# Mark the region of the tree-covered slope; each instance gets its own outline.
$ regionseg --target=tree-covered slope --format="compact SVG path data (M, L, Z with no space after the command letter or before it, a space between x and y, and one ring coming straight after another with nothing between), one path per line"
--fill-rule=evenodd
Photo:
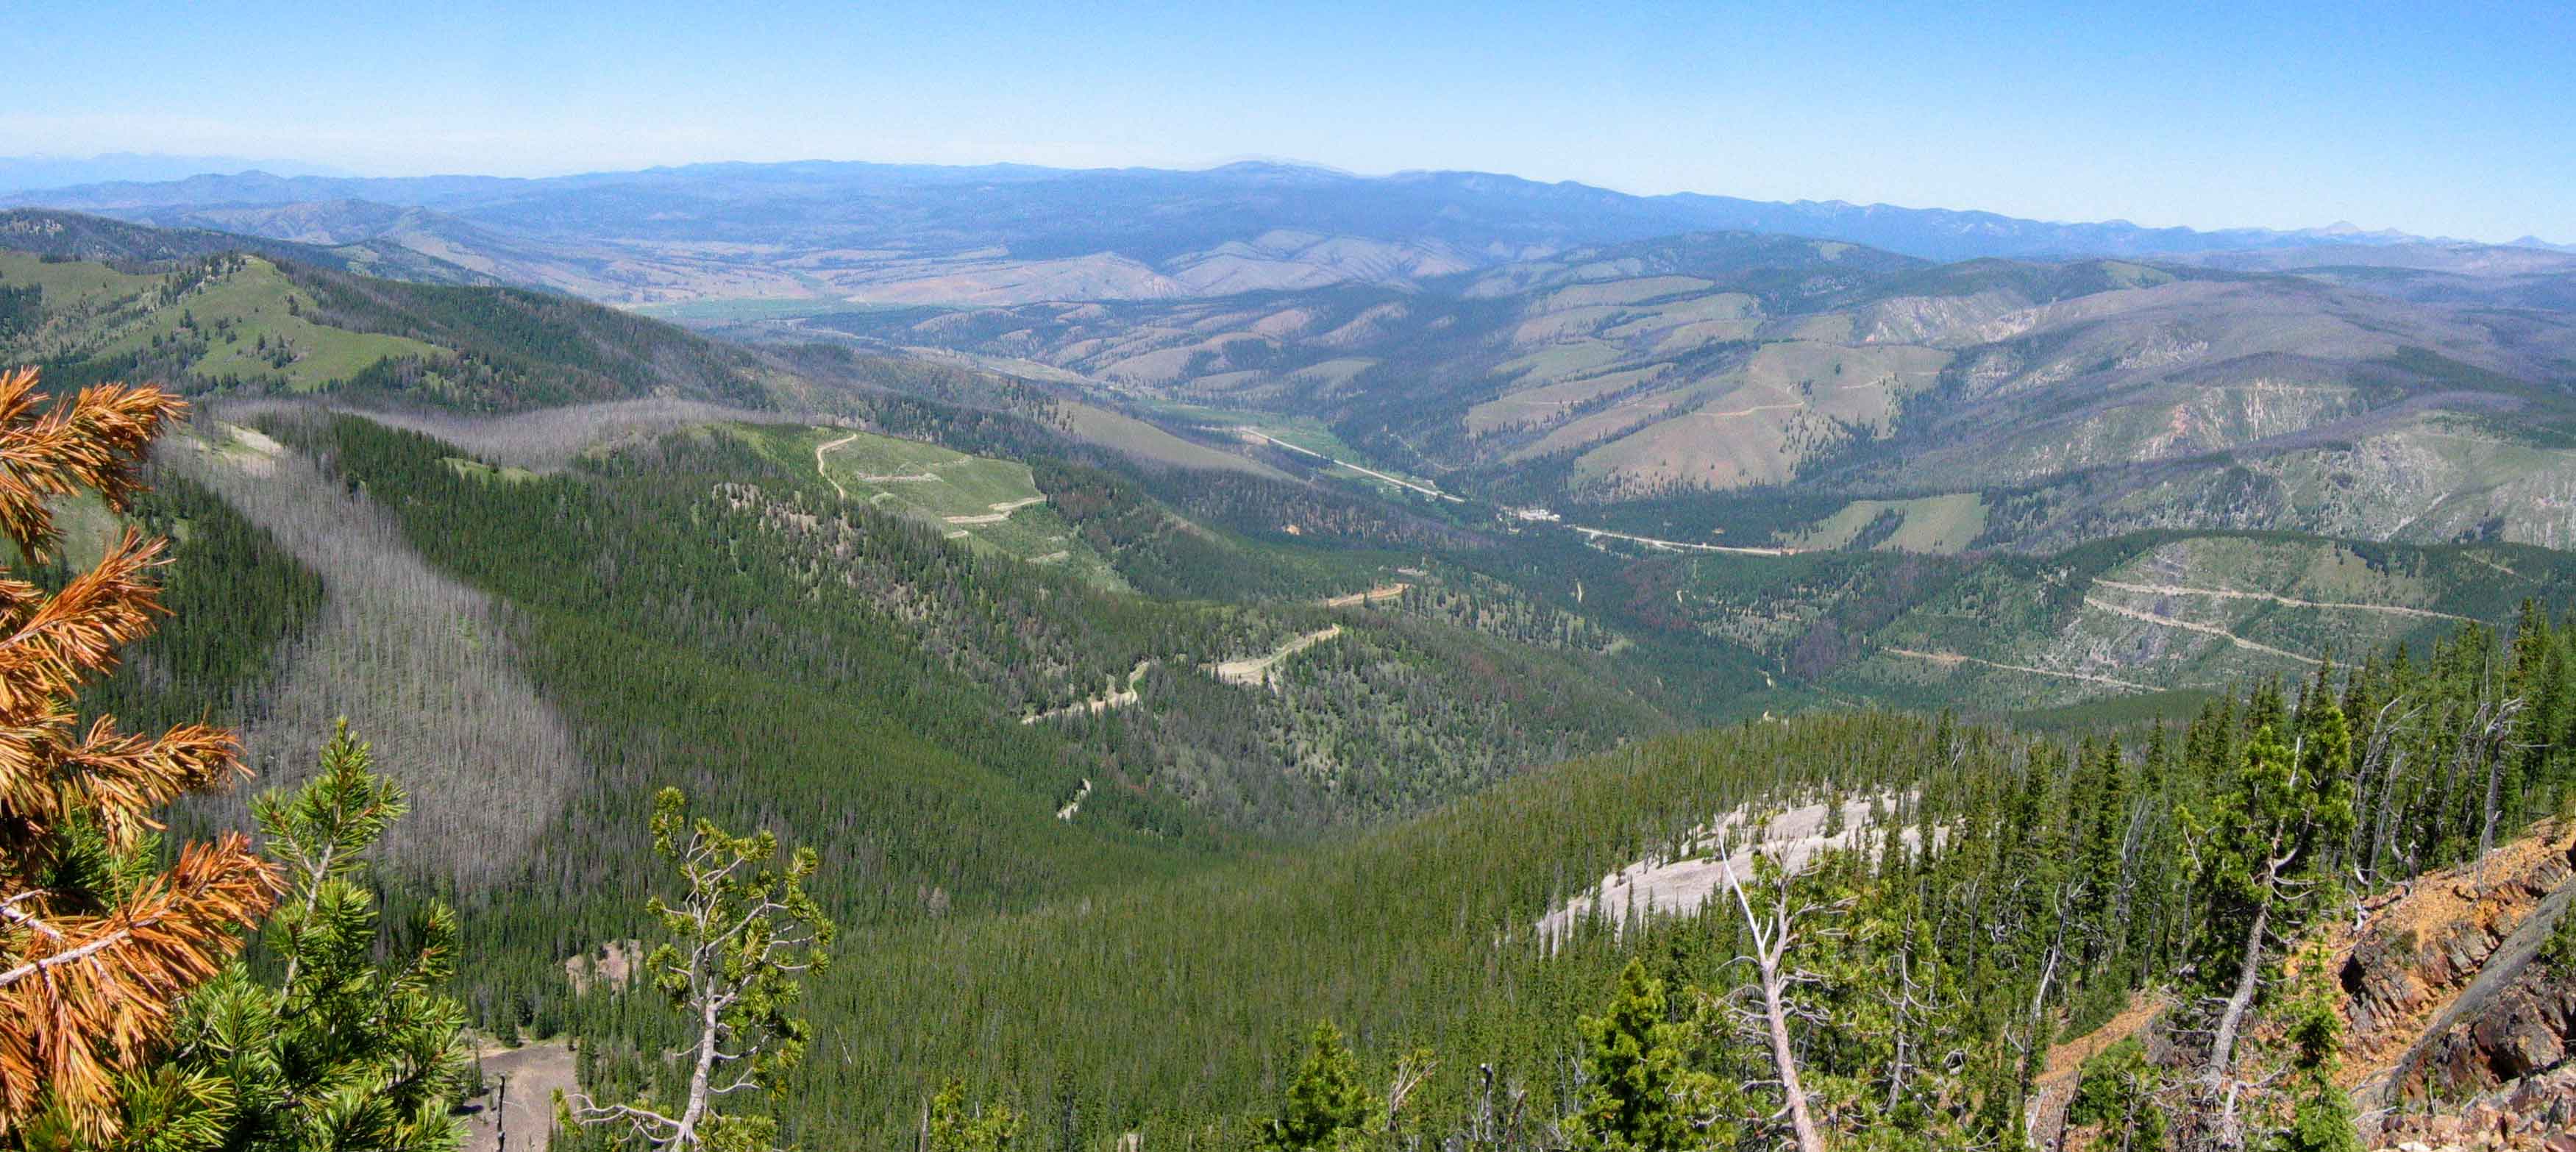
M142 714L225 712L245 723L260 771L290 785L308 769L317 707L336 704L403 774L425 813L388 846L398 893L449 892L483 956L463 989L487 1022L558 1028L569 1018L564 958L632 933L627 920L651 886L638 804L660 783L684 785L707 811L822 838L833 915L860 931L1023 909L1292 848L1326 826L1373 823L1474 791L1519 769L1671 727L1653 679L1610 654L1614 640L1447 566L1396 598L1328 608L1320 595L1240 603L1152 598L964 543L836 492L803 445L821 434L796 427L700 426L545 476L478 463L456 447L351 417L267 416L268 433L207 420L162 463L180 532L223 553L183 545L175 586L191 609L110 688L111 699ZM1202 527L1188 536L1218 550L1183 585L1267 566L1271 548ZM1302 560L1316 580L1374 572L1372 553L1324 550ZM190 829L239 820L239 808L216 802L183 813ZM208 605L209 596L294 610L276 621ZM1274 660L1261 659L1320 631L1330 638Z
M1298 513L1320 531L1255 537L1227 524L1274 522L1287 486L1192 484L1042 459L1025 482L1134 592L946 533L868 501L817 450L848 432L791 424L695 423L568 455L540 473L358 417L270 408L248 429L208 422L171 468L173 512L242 560L206 569L208 595L275 599L286 611L174 628L162 641L194 675L157 681L146 658L114 689L137 708L272 707L315 660L361 721L397 729L431 704L511 678L565 733L570 766L477 736L464 759L405 758L436 834L392 845L396 911L436 890L458 902L477 958L457 990L487 1027L582 1036L585 1084L607 1090L659 1075L669 1026L657 1000L578 958L621 953L654 889L642 808L653 787L681 784L709 814L820 849L819 895L864 964L815 981L816 1058L774 1110L806 1143L879 1145L910 1131L925 1095L953 1075L1081 1148L1137 1131L1156 1143L1244 1139L1283 1093L1297 1033L1318 1015L1344 1023L1374 1078L1422 1044L1442 1054L1405 1121L1431 1136L1475 1132L1490 1082L1540 1147L1588 1122L1585 1027L1632 956L1670 988L1735 988L1741 928L1667 871L1708 873L1772 816L1801 843L1851 843L1837 825L1918 830L1814 863L1808 886L1855 943L1806 956L1828 972L1795 1032L1829 1126L1982 1142L2019 1129L2050 1043L2113 1018L2141 989L2209 1003L2247 882L2206 871L2230 811L2288 820L2264 773L2323 756L2351 820L2314 834L2319 868L2372 888L2464 859L2559 805L2567 790L2567 639L2524 608L2512 647L2461 618L2514 615L2524 594L2565 599L2556 553L2513 545L2427 549L2218 533L2116 540L2045 560L1833 552L1633 558L1534 538L1467 548L1449 527L1327 497ZM1677 718L1654 660L1709 623L1702 653L1745 647L1811 599L1864 645L1805 674L1825 692L1850 691L1904 633L1989 617L2044 634L2071 597L2079 627L2158 628L2194 642L2143 645L2226 700L2182 733L2122 733L2126 748L1856 710L1647 740ZM1721 1083L1755 1084L1724 1113L1746 1141L1772 1134L1763 1047L1667 1007L1700 1036L1689 1059ZM389 600L339 564L397 559L480 597L472 620ZM327 497L376 519L335 558L307 553ZM449 639L332 628L350 608L421 616ZM1964 1055L1891 1081L1893 1034ZM2276 674L2266 651L2298 653L2299 699L2231 685ZM2291 1059L2258 1030L2238 1063L2254 1084ZM2395 640L2414 654L2341 673L2303 657L2370 655ZM1913 697L2007 703L1991 678ZM460 684L433 684L395 645L449 661ZM1723 600L1757 569L1790 601ZM1213 595L1264 564L1292 573L1241 597ZM2280 897L2285 925L2333 920L2308 896ZM1911 987L1921 1013L1893 1023L1870 1008ZM2248 1009L2282 1022L2301 1000L2264 990ZM536 821L523 840L480 832L498 815ZM960 484L1021 483L989 458ZM2249 964L2276 974L2288 943L2266 942ZM2356 611L2395 626L2358 634L2334 622ZM1625 744L1621 750L1534 772L1534 763ZM936 475L962 458L903 452Z
M1353 1038L1367 1091L1438 1058L1406 1103L1396 1131L1525 1149L1575 1146L1637 1118L1594 1106L1620 1056L1597 1038L1604 1008L1637 993L1622 964L1663 989L1650 1016L1674 1066L1702 1071L1700 1120L1717 1148L1766 1147L1788 1135L1746 917L1797 916L1785 1043L1824 1131L1910 1150L2050 1138L2068 1123L2094 1133L2211 1131L2225 1110L2242 1129L2278 1134L2313 1100L2319 1046L2290 1030L2319 1011L2360 1027L2362 1003L2300 950L2337 937L2350 913L2371 921L2393 887L2507 841L2569 800L2567 638L2535 612L2510 644L2472 628L2415 653L2214 701L2186 726L2058 738L1866 711L1747 723L1536 771L1408 822L1303 852L1272 854L1029 911L931 922L862 936L867 978L822 982L811 1007L833 1057L807 1070L775 1114L808 1142L899 1142L940 1082L960 1076L978 1099L1028 1115L1041 1142L1090 1148L1135 1132L1148 1142L1229 1146L1256 1139L1287 1099L1307 1023L1331 1019ZM641 995L600 991L572 1011L608 1042L589 1074L619 1085L653 1077L667 1026ZM2137 1110L2068 1105L2078 1063L2148 1023L2152 1055L2136 1070ZM1730 898L1719 860L1755 889L1749 910ZM2244 1035L2218 1048L2212 1026L2241 1012ZM1771 905L1770 863L1801 874ZM1543 918L1572 906L1565 935L1542 931ZM2268 836L2273 857L2234 853Z
M196 227L154 227L80 213L39 209L0 210L0 247L59 259L132 265L165 263L232 252L246 252L336 270L431 283L456 284L493 284L502 282L402 244L374 242L372 237L316 238L322 242L244 234L243 230Z
M2576 594L2576 561L2556 550L2501 544L2418 546L2273 533L2167 531L2126 535L2044 555L1925 555L1866 550L1770 555L1645 558L1623 570L1620 593L1637 612L1675 630L1759 652L1782 679L1808 685L1825 700L1866 700L1907 707L1959 706L1997 715L2102 700L2182 706L2237 682L2300 675L2322 664L2409 643L2419 648L2464 623L2505 624L2527 598L2554 604Z
M424 285L359 276L232 250L125 269L0 250L0 289L11 294L9 323L0 326L0 355L44 363L57 386L126 377L163 379L189 392L314 393L484 411L650 395L678 396L765 406L764 367L756 358L662 325L567 299L510 289Z

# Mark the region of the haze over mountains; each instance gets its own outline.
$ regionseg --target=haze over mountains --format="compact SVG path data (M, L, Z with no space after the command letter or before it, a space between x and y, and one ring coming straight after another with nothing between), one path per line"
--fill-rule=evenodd
M847 338L881 351L942 349L1142 405L1190 405L1318 419L1371 459L1473 494L1616 509L1655 499L1785 490L1805 500L1933 501L1972 513L1948 548L2056 546L2145 527L2252 527L2430 542L2479 535L2558 546L2576 537L2568 499L2576 461L2555 438L2568 419L2567 381L2576 379L2575 258L2529 251L2504 259L2425 246L2233 254L2272 272L2113 260L1928 262L1850 244L1733 233L1706 233L1588 248L1398 285L1350 285L1204 299L871 310L737 321L725 331L774 339ZM1733 524L1728 544L1799 545L1800 525L1717 515L1704 497L1696 514L1630 522L1630 530L1705 542L1711 525ZM2454 270L2345 263L2386 252Z
M281 159L265 160L231 156L120 152L81 157L39 155L0 157L0 189L44 189L117 181L147 182L177 180L205 173L262 171L287 176L346 176L350 173L328 166Z
M1666 497L1790 488L1820 505L1786 521L1698 511L1684 536L1732 523L1740 545L1799 546L1848 509L1934 500L1945 548L2052 548L2146 527L2273 529L2430 542L2477 536L2558 546L2576 538L2576 455L2558 442L2576 364L2576 254L2351 229L2201 231L2018 220L1989 213L1618 192L1463 171L1371 177L1272 161L1193 171L808 163L707 165L546 178L211 175L62 187L8 199L179 230L111 236L88 217L18 212L9 223L66 256L153 259L245 241L278 258L428 283L532 285L622 307L655 306L754 343L849 343L874 353L975 364L1174 427L1311 420L1351 459L1499 500L1603 506L1607 519L1664 533L1623 507Z
M1474 172L1413 172L1375 178L1292 164L1248 162L1202 171L808 163L718 164L532 179L482 177L340 178L247 172L163 181L120 181L10 193L0 201L325 244L387 239L483 273L624 305L720 297L816 297L898 302L1020 303L1056 299L1151 299L1352 283L1401 283L1573 248L1695 231L1728 230L1842 240L1936 261L1980 257L2163 256L2214 251L2419 243L2425 238L2339 226L2303 230L2146 228L2124 222L2048 223L1983 212L1808 201L1775 203L1699 194L1644 196Z

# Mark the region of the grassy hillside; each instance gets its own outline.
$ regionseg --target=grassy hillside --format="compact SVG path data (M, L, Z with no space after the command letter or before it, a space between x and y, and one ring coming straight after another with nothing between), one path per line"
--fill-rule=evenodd
M863 432L813 428L771 428L743 432L762 453L788 468L801 467L809 460L839 497L930 526L944 537L1031 563L1061 565L1086 581L1116 590L1125 583L1048 505L1048 497L1038 489L1027 464L960 453L930 444Z
M245 396L321 393L340 403L465 413L519 412L589 403L655 399L881 418L890 398L909 395L1020 417L1130 453L1190 467L1227 466L1257 472L1259 467L1096 409L1064 404L1019 382L978 370L887 359L823 345L754 350L707 339L668 324L561 296L506 288L431 283L353 274L318 250L210 232L167 231L71 216L68 222L0 214L0 361L42 363L56 388L109 379L155 380L184 392Z
M1868 548L1935 554L1954 554L1965 550L1983 534L1985 519L1983 500L1975 493L1894 501L1856 500L1788 541L1789 546L1804 550L1828 550Z
M309 299L279 266L259 257L215 256L166 275L118 273L98 265L48 262L18 253L0 252L0 279L42 292L40 318L17 333L22 355L59 362L127 366L228 387L259 379L284 390L307 392L340 386L384 360L435 355L439 349L421 341L330 326L305 311Z
M471 410L501 410L575 401L665 394L765 406L764 367L755 358L664 326L565 299L503 289L443 287L370 279L233 251L120 271L119 267L0 250L0 290L11 293L8 322L0 325L0 358L44 362L56 387L104 379L156 379L190 392L317 393Z
M374 237L354 237L309 243L244 233L242 228L152 227L81 213L22 208L0 211L0 247L65 260L129 265L163 264L233 252L245 252L304 265L430 283L457 284L492 284L501 282L407 245Z

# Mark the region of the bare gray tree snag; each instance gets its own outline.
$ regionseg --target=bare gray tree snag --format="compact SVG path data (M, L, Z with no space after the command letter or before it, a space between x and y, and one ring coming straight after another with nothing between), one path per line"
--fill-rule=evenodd
M1766 1035L1786 1111L1800 1152L1822 1152L1825 1146L1809 1112L1787 1023L1793 1011L1787 998L1792 987L1812 978L1784 966L1790 950L1799 939L1799 920L1822 909L1820 905L1792 903L1792 876L1785 868L1775 870L1768 913L1757 913L1730 856L1722 856L1725 884L1736 901L1753 946L1752 954L1737 958L1752 963L1756 973L1755 989L1759 998L1761 1031Z
M1385 1131L1391 1136L1398 1131L1399 1118L1404 1104L1437 1067L1438 1063L1426 1049L1406 1055L1399 1061L1385 1097L1386 1103Z
M2466 744L2476 757L2484 761L2487 769L2487 782L2483 804L2481 832L2478 849L2478 883L2482 888L2487 858L2494 848L2494 833L2500 810L2500 791L2507 750L2513 746L2509 738L2525 702L2519 696L2500 700L2482 701L2471 723Z
M2236 1110L2238 1085L2234 1076L2234 1048L2247 1010L2258 988L2263 949L2271 908L2268 900L2259 907L2249 932L2237 982L2224 1005L2213 1036L2210 1056L2203 1078L2208 1097L2220 1103L2218 1136L2220 1147L2240 1147L2242 1142Z
M2272 912L2285 888L2304 887L2305 883L2290 879L2288 871L2297 860L2297 849L2283 850L2284 828L2276 824L2271 834L2258 885L2261 895L2244 944L2237 979L2223 1006L2216 1026L2203 1079L2207 1096L2219 1106L2217 1134L2220 1147L2235 1148L2243 1146L2241 1123L2237 1110L2239 1084L2234 1075L2234 1052L2246 1015L2259 989ZM2299 765L2304 742L2293 742L2290 764ZM2290 782L2293 792L2298 787L2295 768Z
M2420 704L2390 719L2405 698L2399 695L2388 701L2374 718L2360 758L2355 793L2356 803L2369 803L2369 840L2355 860L2356 875L2363 880L2364 887L2377 887L2381 862L2392 848L2394 824L2392 813L2394 788L2407 759L2407 751L2397 738L2423 710ZM2375 773L2379 781L2376 800L2371 800L2367 783ZM2361 834L2362 822L2355 820L2355 837Z

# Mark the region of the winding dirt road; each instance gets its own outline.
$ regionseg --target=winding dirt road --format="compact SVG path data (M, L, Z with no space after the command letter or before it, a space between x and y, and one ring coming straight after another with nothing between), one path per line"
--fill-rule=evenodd
M1729 546L1667 540L1566 523L1565 528L1590 538L1610 537L1661 549L1749 555L1780 556L1795 554L1799 549L1779 547Z
M1142 678L1154 662L1145 659L1137 664L1127 679L1127 687L1123 690L1112 691L1064 706L1023 717L1020 722L1024 725L1032 725L1042 721L1080 714L1097 714L1110 708L1127 706L1136 703L1140 698L1139 686Z
M1083 801L1093 790L1093 781L1086 777L1081 782L1080 788L1074 798L1056 812L1056 818L1061 821L1070 821L1078 812Z
M1390 584L1373 587L1369 590L1326 598L1322 603L1327 608L1350 607L1398 597L1411 588L1410 583L1396 582Z
M2054 670L2002 663L1950 652L1932 652L1890 647L1880 650L1894 655L1923 660L1953 668L1965 663L2005 670L2081 681L2143 692L2160 691L2152 686L2091 674Z
M2110 603L2087 595L2083 601L2085 605L2111 614L2146 623L2176 628L2219 638L2243 648L2313 665L2321 663L2318 659L2253 641L2216 626L2161 615Z
M847 499L847 492L844 486L830 475L824 465L824 455L829 451L846 445L858 439L859 434L854 433L844 437L818 445L815 450L815 464L819 475L832 485L842 498Z
M2399 606L2344 602L2322 602L2299 599L2266 592L2202 588L2170 585L2132 583L2097 577L2091 582L2096 586L2146 594L2206 597L2216 599L2249 599L2302 608L2365 611L2421 618L2466 621L2472 618L2437 611Z
M1402 488L1455 503L1465 503L1462 498L1416 483L1277 439L1248 427L1239 427L1235 430L1244 437L1326 461Z
M1043 495L1009 502L1000 502L989 504L990 512L982 514L943 516L944 522L953 525L975 525L999 523L1010 518L1011 514L1022 508L1045 503L1047 498Z
M1334 625L1293 638L1264 656L1224 661L1212 666L1212 671L1221 682L1240 686L1254 686L1266 683L1272 667L1288 657L1339 635L1342 630L1341 625Z
M1742 417L1768 411L1800 410L1808 406L1804 401L1794 403L1759 405L1737 410L1719 411L1698 411L1689 414L1695 416L1701 416L1719 419Z

